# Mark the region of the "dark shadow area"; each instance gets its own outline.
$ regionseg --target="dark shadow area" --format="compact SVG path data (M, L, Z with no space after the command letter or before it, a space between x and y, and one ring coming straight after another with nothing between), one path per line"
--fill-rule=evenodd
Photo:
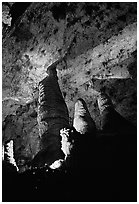
M137 157L136 138L136 134L124 135L106 135L100 134L96 138L89 143L89 137L93 137L93 135L86 136L88 143L85 144L84 137L80 138L80 143L72 154L71 161L67 167L59 170L52 170L46 171L46 167L38 170L29 170L21 174L17 174L12 168L3 163L3 193L2 191L3 201L16 201L20 202L33 201L51 201L55 202L62 201L75 201L84 202L90 201L103 202L107 201L116 202L137 202ZM79 146L84 145L83 151L80 151Z
M10 13L12 17L12 22L11 20L12 27L14 24L17 20L25 11L30 5L32 3L26 2L16 2L18 3L14 3L11 8L10 11Z

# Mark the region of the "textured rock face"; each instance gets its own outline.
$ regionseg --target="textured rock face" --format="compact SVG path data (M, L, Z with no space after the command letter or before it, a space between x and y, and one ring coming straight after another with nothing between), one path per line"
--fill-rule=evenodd
M39 150L39 135L37 118L38 94L38 84L46 77L46 73L48 66L55 62L68 51L66 58L60 63L57 66L60 87L68 107L71 120L72 120L74 110L73 106L77 98L81 97L85 100L87 104L92 117L95 120L97 128L99 128L99 114L96 102L96 96L100 88L105 88L107 93L111 96L116 109L119 112L130 121L136 124L136 42L136 7L136 3L59 3L46 3L32 3L28 5L21 15L17 15L18 19L12 21L12 26L4 28L3 41L3 57L2 61L3 65L2 71L3 75L3 132L3 142L11 138L15 140L15 156L18 164L22 160L29 160L33 158Z

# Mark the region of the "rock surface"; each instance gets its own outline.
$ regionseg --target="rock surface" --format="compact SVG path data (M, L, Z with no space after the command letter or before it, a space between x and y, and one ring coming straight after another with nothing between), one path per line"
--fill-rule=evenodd
M136 85L137 67L136 44L137 38L136 34L137 24L137 3L73 3L56 3L52 2L38 3L34 2L25 6L23 10L18 15L18 8L21 3L16 7L16 3L11 5L11 11L15 9L13 16L12 26L4 27L3 37L2 74L3 83L2 86L3 91L2 95L3 101L3 142L12 138L15 142L15 156L17 163L22 166L25 162L29 161L36 155L39 150L40 146L37 118L38 83L45 78L46 74L47 68L64 54L70 46L66 59L57 65L58 74L60 87L68 107L71 121L73 117L74 104L77 98L83 98L86 102L91 115L95 121L98 129L100 120L98 108L96 104L96 97L101 88L105 88L106 92L110 95L117 111L127 119L136 125Z

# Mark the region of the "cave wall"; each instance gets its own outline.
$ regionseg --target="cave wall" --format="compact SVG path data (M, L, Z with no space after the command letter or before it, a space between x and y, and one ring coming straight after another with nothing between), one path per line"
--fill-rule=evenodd
M51 2L39 3L35 2L27 5L18 11L18 8L21 8L23 3L11 5L12 25L4 28L2 51L2 78L3 120L3 137L5 142L9 137L13 137L15 141L15 152L17 160L20 164L20 158L31 159L39 150L39 144L37 116L38 83L45 77L48 66L61 57L68 50L67 58L57 65L60 87L69 110L71 124L72 123L74 104L78 97L82 97L87 103L89 110L99 130L100 117L96 102L96 97L101 88L105 88L106 92L110 95L117 111L130 121L136 125L136 64L137 19L137 3L101 3L95 2L83 3L65 2L67 3L56 2L58 3Z

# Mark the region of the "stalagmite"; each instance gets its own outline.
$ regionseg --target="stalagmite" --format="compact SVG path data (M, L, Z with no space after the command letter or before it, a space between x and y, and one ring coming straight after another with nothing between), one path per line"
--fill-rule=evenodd
M73 125L77 132L80 132L78 133L83 134L91 132L94 130L95 130L95 124L92 118L91 117L86 105L85 101L82 99L78 99L76 103L75 102L75 107L74 118Z
M39 91L38 112L38 118L37 118L39 126L39 135L41 139L41 147L44 157L44 163L50 165L57 160L62 159L64 159L65 155L61 149L61 141L60 130L64 128L69 128L69 119L68 110L66 105L63 99L58 83L56 71L55 69L51 70L52 69L48 70L48 76L39 83Z
M9 163L10 164L11 164L16 167L16 168L18 172L18 166L17 168L16 162L14 156L13 144L13 140L11 140L5 144L5 147L3 147L4 152L4 156L3 156L5 161Z

